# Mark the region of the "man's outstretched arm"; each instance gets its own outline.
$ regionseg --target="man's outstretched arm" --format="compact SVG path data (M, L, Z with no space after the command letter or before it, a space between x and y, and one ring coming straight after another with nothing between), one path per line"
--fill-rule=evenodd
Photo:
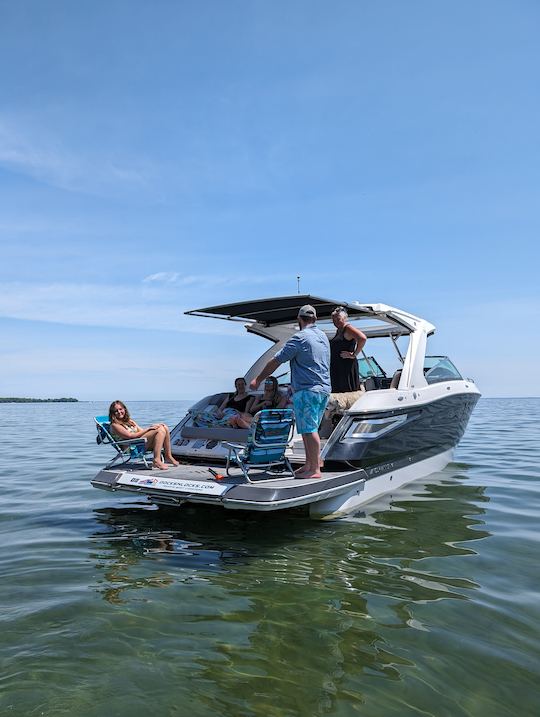
M264 379L268 377L277 369L280 364L275 358L271 358L263 368L259 374L250 382L250 389L257 390L260 384Z

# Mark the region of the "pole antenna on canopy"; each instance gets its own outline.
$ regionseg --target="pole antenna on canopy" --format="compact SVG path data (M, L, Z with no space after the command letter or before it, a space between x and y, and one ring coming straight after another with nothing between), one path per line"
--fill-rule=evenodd
M297 275L297 291L299 295L300 293L300 279L301 279L300 275Z

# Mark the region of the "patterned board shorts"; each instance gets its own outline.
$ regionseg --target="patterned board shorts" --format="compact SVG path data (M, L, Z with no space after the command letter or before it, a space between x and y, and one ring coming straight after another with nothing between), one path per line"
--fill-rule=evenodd
M293 393L293 404L297 430L299 434L312 433L317 432L329 398L328 394L309 390L301 390Z

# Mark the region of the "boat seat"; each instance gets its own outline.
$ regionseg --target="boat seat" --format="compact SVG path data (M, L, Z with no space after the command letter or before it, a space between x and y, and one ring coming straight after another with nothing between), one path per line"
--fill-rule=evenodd
M389 389L391 382L391 378L384 376L369 376L364 382L364 387L366 391L378 390L385 389Z
M402 373L402 369L398 369L394 374L391 381L389 388L393 389L397 389L401 378Z
M249 429L240 429L225 427L201 427L186 425L180 431L181 437L185 439L201 439L223 441L232 441L242 443L246 443L249 432Z

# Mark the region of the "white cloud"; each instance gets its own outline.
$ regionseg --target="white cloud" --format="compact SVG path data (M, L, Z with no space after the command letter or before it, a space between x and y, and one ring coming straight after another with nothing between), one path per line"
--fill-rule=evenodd
M172 283L176 282L180 275L176 272L159 272L150 275L144 278L143 281L144 283L157 282L168 283Z
M107 375L115 371L127 376L138 372L145 373L165 373L177 376L197 378L209 373L227 375L225 368L221 365L217 373L215 360L210 356L190 356L178 355L175 350L164 345L157 352L144 345L137 352L130 347L123 347L119 341L114 347L90 348L40 346L39 351L33 352L19 349L0 353L0 371L5 377L8 373L40 373L45 369L48 374L63 374L73 372L98 374L102 373Z
M179 352L177 345L161 344L158 351L153 344L145 343L135 346L124 346L120 340L113 346L79 348L75 346L62 346L40 345L38 350L23 349L0 351L0 395L13 395L47 397L71 395L82 399L111 398L119 396L146 400L186 398L197 398L230 388L234 376L247 369L253 358L249 355L239 362L238 356L222 356L217 363L213 355L199 352L193 344L184 352Z
M145 290L139 286L112 286L92 284L29 284L14 282L0 283L0 317L84 326L129 328L140 330L160 330L196 333L232 335L243 331L242 326L228 322L201 322L183 315L185 309L178 301L178 297L163 294L158 291Z
M65 144L44 128L30 129L22 118L13 119L5 116L0 116L0 164L16 172L67 190L99 194L105 191L109 192L115 188L140 187L146 184L145 174L140 167L123 165L117 158L94 153L75 152L66 147Z
M173 284L178 287L188 287L195 286L199 288L218 287L252 286L273 285L286 281L290 282L294 272L287 274L264 273L248 275L228 276L213 274L183 275L178 272L159 272L143 278L143 283L154 283Z
M181 332L233 335L243 332L243 324L221 321L198 321L192 317L184 315L184 311L217 302L214 297L222 289L246 286L271 288L274 295L283 291L275 290L286 282L290 283L290 275L262 274L243 276L222 276L210 274L182 275L177 271L155 273L144 277L138 284L108 285L97 284L0 282L0 317L84 326L128 328L142 330L163 330Z

